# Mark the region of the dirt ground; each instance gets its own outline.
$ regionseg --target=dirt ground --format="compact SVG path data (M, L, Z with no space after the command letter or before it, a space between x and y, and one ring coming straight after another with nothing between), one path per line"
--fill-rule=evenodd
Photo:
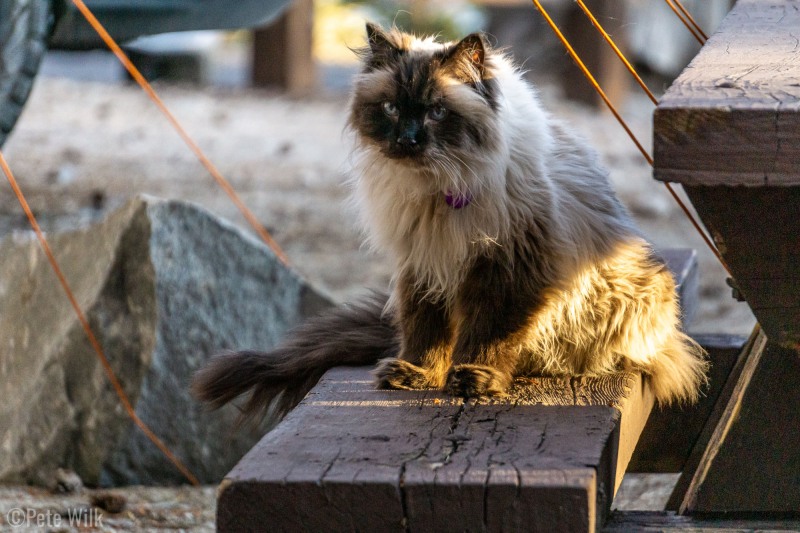
M159 83L155 86L169 107L282 246L298 271L337 300L344 300L369 287L386 285L389 275L386 262L362 249L351 211L346 204L347 136L344 132L348 96L338 88L348 85L340 76L311 96L297 98L234 86L188 87ZM114 81L116 74L99 77L61 76L72 60L76 66L91 59L58 56L39 78L20 122L3 149L29 202L48 231L92 223L135 193L194 201L244 227L244 219L138 87ZM619 194L657 247L693 247L700 253L702 306L690 331L749 334L754 321L746 306L731 299L724 275L662 185L653 181L648 166L610 114L560 99L556 88L542 87L543 98L553 113L569 120L602 154ZM122 531L164 527L196 531L213 530L214 488L124 489L127 510L112 516L107 513L103 525ZM0 487L0 511L21 507L42 509L86 508L93 492L61 496L42 489ZM658 508L675 477L652 481L631 479L617 504L629 508ZM633 92L623 113L645 146L650 146L652 104ZM27 231L27 224L7 185L0 185L0 236L12 231ZM9 528L8 516L0 517L0 530Z
M215 532L216 487L129 487L110 490L95 490L83 488L70 492L34 487L0 487L0 532L44 531L65 532L95 530L127 532L173 530L197 533Z

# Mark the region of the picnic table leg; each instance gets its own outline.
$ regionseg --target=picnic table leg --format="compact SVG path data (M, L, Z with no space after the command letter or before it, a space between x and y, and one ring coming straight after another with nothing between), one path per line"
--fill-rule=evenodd
M253 31L253 52L252 85L258 87L278 87L294 94L300 94L310 91L316 83L316 75L312 52L313 6L313 0L294 0L290 7L281 16L268 26Z
M768 341L762 332L745 357L737 379L732 385L730 395L726 403L720 406L720 415L714 425L709 428L710 438L702 449L695 469L685 471L668 506L682 513L745 512L795 513L800 506L800 458L797 444L800 440L800 389L797 385L800 378L800 352Z

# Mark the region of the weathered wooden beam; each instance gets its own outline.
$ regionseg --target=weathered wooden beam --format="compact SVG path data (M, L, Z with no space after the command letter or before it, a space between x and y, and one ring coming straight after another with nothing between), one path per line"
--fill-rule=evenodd
M712 235L733 273L737 289L745 299L772 342L800 348L800 246L800 174L796 186L739 187L729 186L686 186L686 192Z
M797 61L797 29L800 25L800 12L793 0L740 0L715 33L661 99L654 116L654 143L655 177L659 180L706 186L717 185L733 186L800 185L800 65Z
M218 506L217 526L220 531L237 531L268 524L271 531L394 531L481 530L592 531L605 520L611 500L653 403L653 396L639 374L622 373L602 378L544 378L518 381L509 399L502 401L466 401L434 391L375 391L368 368L337 368L328 372L306 398L235 467L221 485Z
M657 179L681 183L732 271L737 286L772 341L794 349L800 349L800 249L797 237L800 233L800 84L800 65L797 61L797 29L800 25L800 13L795 2L788 0L740 0L699 54L678 78L660 101L654 117L654 174Z

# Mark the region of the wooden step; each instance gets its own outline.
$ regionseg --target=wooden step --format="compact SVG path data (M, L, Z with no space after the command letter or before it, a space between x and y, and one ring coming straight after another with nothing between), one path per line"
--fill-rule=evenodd
M603 378L546 378L519 385L509 402L466 402L435 391L375 391L368 368L342 368L331 369L298 407L244 457L223 482L218 503L217 527L221 531L235 531L268 523L271 531L424 531L488 529L494 531L514 529L588 531L604 521L618 481L616 463L626 464L652 405L652 395L638 374L617 374Z
M612 500L654 403L652 393L639 373L619 373L602 377L531 378L517 381L509 397L501 401L452 398L438 391L375 391L369 368L341 368L331 369L299 405L243 458L220 485L216 524L220 531L256 530L267 525L271 531L478 531L594 531L606 521ZM682 287L694 286L685 282L696 261L693 251L668 254L671 266L684 275L679 278Z

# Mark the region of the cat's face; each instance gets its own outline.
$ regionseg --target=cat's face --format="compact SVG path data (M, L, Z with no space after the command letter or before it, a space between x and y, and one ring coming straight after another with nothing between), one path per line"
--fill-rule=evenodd
M440 44L432 40L420 40L396 30L386 32L374 25L367 23L368 45L361 53L363 69L356 83L349 124L358 133L361 142L376 148L386 157L420 167L445 165L460 153L484 149L491 141L497 89L491 74L490 51L482 34L473 34L457 43Z

